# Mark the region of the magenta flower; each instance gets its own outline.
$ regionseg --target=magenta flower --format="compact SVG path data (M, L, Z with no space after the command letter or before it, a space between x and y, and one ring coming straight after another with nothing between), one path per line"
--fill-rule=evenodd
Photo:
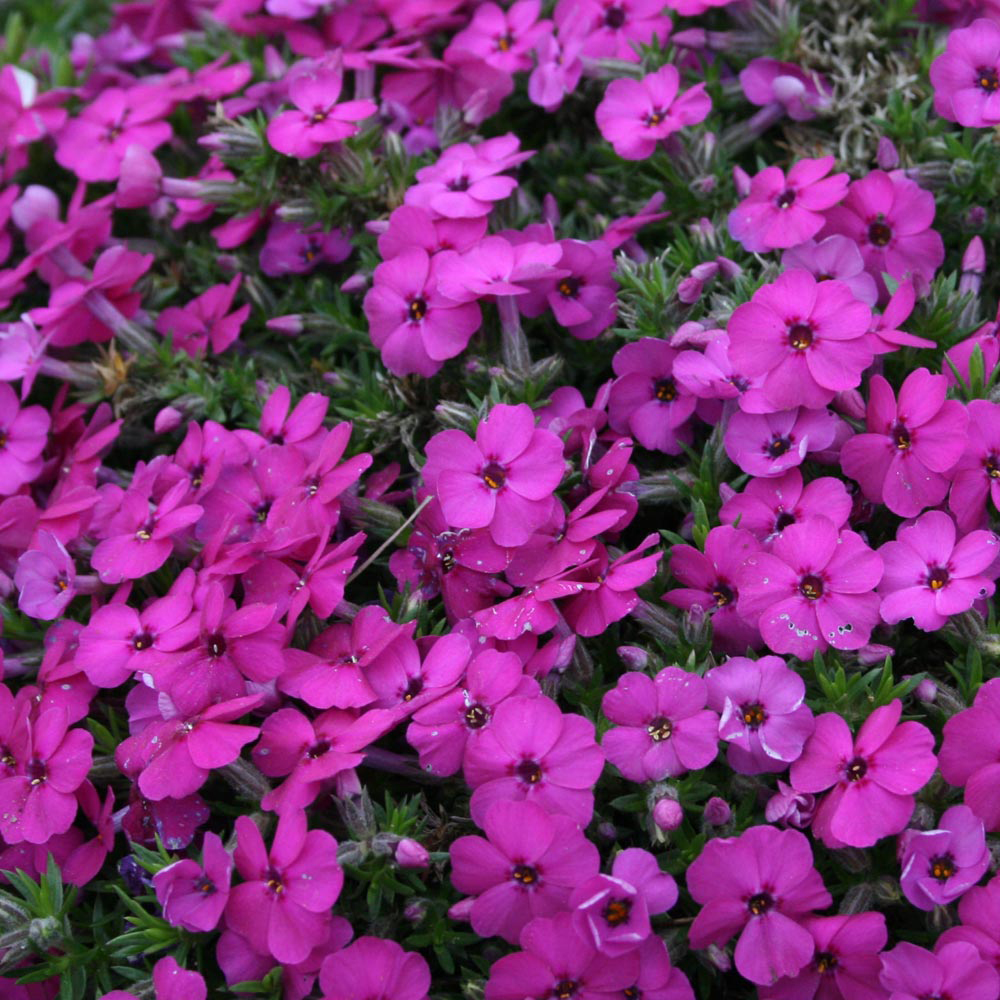
M166 87L151 85L138 85L126 90L114 87L101 90L98 97L60 130L56 138L56 161L84 181L112 181L116 179L129 146L139 145L151 151L170 139L173 134L170 124L162 120L170 110L173 98Z
M357 1000L360 996L370 1000L426 1000L431 983L430 970L424 958L416 952L407 952L394 941L365 936L358 939L346 947L326 954L320 970L320 986L323 992L323 1000Z
M168 956L158 960L153 969L152 981L156 1000L207 1000L207 987L200 973L181 968L173 956ZM101 1000L138 1000L134 993L115 990L103 995Z
M526 997L571 997L575 1000L612 1000L635 982L639 971L639 953L635 951L616 957L607 956L597 950L592 943L576 931L570 913L560 913L551 918L538 917L527 925L521 935L522 951L501 958L493 964L485 992L486 1000L522 1000Z
M180 860L161 869L152 879L156 895L168 923L192 932L210 932L216 928L229 899L233 858L224 848L218 835L208 832L204 835L201 864L189 859Z
M235 342L243 325L250 313L250 305L246 304L227 314L242 278L239 273L226 285L214 285L182 307L171 307L162 311L156 322L156 330L163 335L172 337L173 346L193 356L204 354L210 344L213 353L219 354Z
M883 621L893 624L910 617L916 626L925 631L935 631L943 627L951 616L970 609L976 601L991 596L996 588L993 582L1000 569L990 569L997 558L998 537L991 531L974 531L957 541L954 520L943 511L932 510L923 514L913 523L900 527L896 539L878 548L886 569L878 589L882 599L880 613Z
M935 216L934 196L900 173L891 175L876 169L865 177L852 183L843 203L827 211L827 225L821 235L842 234L854 240L860 248L867 268L882 289L884 271L897 280L917 278L929 284L944 258L944 246L940 233L930 228Z
M610 875L597 875L577 885L569 901L575 928L581 936L591 941L599 951L608 956L622 955L639 948L651 933L650 916L664 913L677 902L678 889L673 877L661 870L655 856L640 848L627 848L615 856Z
M615 79L608 87L596 113L596 121L603 137L611 143L619 157L630 160L645 159L652 155L658 143L683 127L703 121L711 111L711 100L705 92L705 83L700 83L679 94L680 74L675 66L668 64L639 80Z
M42 469L42 454L47 444L51 420L48 411L40 405L20 408L16 392L5 382L0 382L0 495L7 496L14 494L24 485L33 481Z
M482 323L481 309L476 301L460 303L444 296L439 287L441 263L437 256L431 258L422 248L414 247L402 251L376 268L372 287L365 297L364 305L373 344L381 350L384 363L395 375L418 374L429 376L437 372L444 361L461 353Z
M867 433L854 436L841 447L841 461L844 472L860 484L866 497L873 502L884 502L891 511L903 517L911 517L944 500L950 482L945 474L956 464L965 449L968 414L961 402L946 399L947 381L942 375L932 375L923 367L910 373L901 385L897 402L890 385L881 375L872 376L867 413Z
M982 957L1000 971L1000 877L995 877L984 886L972 888L961 897L958 904L958 912L962 924L947 929L939 938L939 946L956 941L964 941L973 945Z
M497 706L510 696L532 697L540 692L537 681L524 675L524 667L517 653L485 649L475 655L468 665L463 683L456 689L419 708L415 713L406 733L407 741L419 752L421 768L433 774L448 775L456 773L461 769L467 744L489 725Z
M376 113L378 105L367 99L338 102L342 85L341 70L322 67L313 72L301 72L294 75L287 88L287 98L297 109L281 113L269 123L266 132L268 142L281 153L302 159L318 155L326 146L356 134L360 130L357 122Z
M818 478L804 485L801 472L795 467L779 477L751 479L742 492L726 498L718 514L723 524L734 524L738 518L740 529L748 531L767 548L790 525L818 515L826 516L838 530L846 525L852 508L852 498L841 480L829 477Z
M707 767L715 758L718 747L718 715L706 707L708 691L705 681L699 676L673 666L664 668L652 679L643 673L627 672L620 677L615 687L604 695L601 712L618 725L604 734L602 748L609 762L615 765L627 779L638 782L657 781Z
M670 571L677 581L687 586L672 589L663 595L663 600L696 616L700 614L710 614L714 647L726 653L739 654L760 644L759 632L754 625L745 621L736 610L739 596L737 580L746 557L759 550L759 544L749 532L726 525L713 528L705 539L704 552L692 546L676 545L671 548Z
M847 285L856 299L873 308L878 298L878 289L874 280L865 270L865 262L856 243L846 236L832 235L818 242L809 240L782 253L781 264L784 269L805 269L819 280L834 279Z
M76 567L62 543L49 531L39 530L36 537L35 546L20 555L14 577L14 583L18 590L18 609L33 618L49 621L59 618L76 594Z
M628 434L646 448L674 455L682 453L682 443L690 443L691 437L687 424L698 402L697 397L680 387L673 376L673 365L678 352L665 341L654 338L644 338L619 348L613 359L613 369L617 377L612 385L608 401L608 423L618 434Z
M705 678L708 687L709 707L720 714L719 737L728 743L727 759L732 769L743 774L781 772L801 755L803 747L814 728L813 713L805 703L805 685L801 677L787 667L779 657L766 656L756 661L737 656L708 671Z
M435 435L426 445L427 461L423 469L424 481L430 490L438 495L444 515L450 525L462 529L488 528L493 541L499 545L514 546L523 544L548 517L553 501L553 493L563 477L562 441L550 431L535 427L535 416L528 404L515 405L497 404L477 426L474 440L460 430L446 430Z
M471 801L471 816L481 827L493 802L508 800L535 802L550 813L566 815L582 825L589 823L593 810L593 787L603 768L604 756L594 739L594 725L581 716L563 712L548 698L540 696L534 698L510 697L497 706L491 725L466 747L464 774L469 785L474 789Z
M739 590L738 611L747 621L756 621L766 643L775 653L790 654L806 660L832 646L838 649L858 649L868 642L872 630L879 621L877 596L873 591L883 574L882 558L869 548L857 533L846 529L838 531L828 518L820 516L788 526L774 542L770 551L749 556L738 580Z
M808 409L803 407L762 414L739 411L733 414L725 430L724 445L727 454L744 472L761 477L777 477L802 464L808 453L826 450L835 442L841 422L837 416L827 409Z
M815 812L816 801L814 795L797 791L779 778L777 784L778 791L767 801L765 808L765 818L770 823L802 829L808 828Z
M581 53L587 39L576 31L566 36L547 34L540 39L535 50L536 64L529 77L527 91L530 100L550 113L559 108L567 94L574 92L584 71Z
M898 725L903 704L898 699L885 706L876 708L860 728L854 740L842 716L832 712L817 716L814 732L807 743L803 755L791 766L791 783L797 791L816 793L831 789L819 804L813 822L813 831L828 846L870 847L883 837L900 832L907 824L913 811L916 793L926 784L934 772L937 762L933 752L934 736L926 727L911 720Z
M987 830L994 832L1000 829L1000 722L1000 678L993 678L982 685L977 692L972 706L954 715L945 723L940 758L941 775L952 785L965 789L964 801L984 822Z
M82 729L70 729L67 712L58 706L42 710L37 718L16 725L6 754L16 767L12 775L7 764L0 780L0 832L8 845L26 841L31 844L44 844L54 835L65 833L72 824L78 809L76 793L86 779L92 764L93 735Z
M994 509L1000 508L1000 405L984 400L976 399L969 402L966 407L969 419L967 440L964 452L950 472L952 481L948 507L955 516L960 530L969 531L985 524L988 497Z
M671 23L664 11L664 5L656 0L560 0L555 7L554 19L561 37L579 35L585 39L583 54L589 59L611 58L631 62L639 61L636 45L650 45L656 40L662 45L669 34Z
M435 259L438 266L439 292L451 301L465 303L487 296L521 296L529 291L528 281L546 277L563 278L565 271L556 267L562 255L562 246L557 243L544 243L527 240L511 241L500 234L486 237L461 254L451 250L442 251Z
M941 817L938 828L928 831L906 830L901 834L898 849L902 869L900 882L903 893L914 906L929 911L938 905L944 906L954 901L979 881L990 865L990 853L986 844L983 823L967 805L950 807Z
M313 948L325 939L329 911L340 893L344 876L337 862L337 843L333 836L322 830L307 830L305 811L295 810L280 817L270 851L266 848L259 829L247 815L236 819L237 846L234 855L235 864L244 881L232 889L225 911L225 925L246 938L259 953L272 955L276 962L294 964L303 961Z
M349 238L338 228L325 233L317 224L304 229L295 223L275 221L269 227L267 237L259 255L260 269L270 277L277 277L287 274L307 274L323 264L336 264L349 258L353 248Z
M817 235L826 221L822 212L836 204L846 195L849 178L847 174L840 173L827 177L835 162L832 156L817 159L803 159L796 162L786 175L779 167L770 166L756 174L751 182L749 195L729 214L729 233L749 251L758 252L798 246Z
M711 839L687 871L687 885L692 898L703 906L691 927L689 939L693 948L704 948L711 944L721 945L740 932L734 955L736 967L742 976L759 985L772 985L778 978L797 975L812 958L815 950L812 936L799 922L813 910L825 908L833 902L813 864L812 852L805 835L793 830L779 831L767 826L754 826L736 838Z
M798 65L767 58L755 58L739 73L739 80L748 101L755 105L765 107L776 104L795 121L806 121L816 117L816 110L829 106L832 94L827 81L820 75L806 72Z
M452 882L457 890L474 896L469 917L475 932L483 937L498 935L515 945L525 925L537 916L552 916L566 908L573 889L596 876L601 864L597 848L584 836L576 822L564 815L551 815L531 801L498 801L491 806L484 817L484 829L488 839L475 836L460 837L451 844Z
M873 354L868 334L872 314L866 305L855 298L848 285L837 281L818 281L806 271L794 270L783 273L776 281L757 290L751 301L736 308L726 329L730 338L729 356L734 366L748 377L764 376L762 394L775 411L800 406L815 408L827 405L837 392L857 387L863 371L872 363Z
M908 942L901 942L881 956L882 970L878 979L883 988L891 993L891 1000L921 1000L928 997L953 997L958 1000L994 1000L1000 990L1000 976L995 969L983 960L974 946L964 941L954 941L944 944L938 942L933 953Z
M853 1000L884 1000L886 994L876 985L881 968L880 953L887 943L886 919L882 913L864 912L856 914L825 917L806 917L801 924L812 935L815 949L812 959L796 977L780 979L772 985L758 989L761 1000Z
M477 7L468 25L453 36L448 49L458 49L474 54L488 64L507 73L523 72L533 68L531 52L544 37L551 33L552 23L546 20L539 21L540 0L519 0L505 10L495 3L487 2Z
M1000 28L995 21L988 18L979 18L966 27L948 33L945 51L936 58L930 67L930 79L934 89L934 109L943 117L967 127L984 128L1000 124Z

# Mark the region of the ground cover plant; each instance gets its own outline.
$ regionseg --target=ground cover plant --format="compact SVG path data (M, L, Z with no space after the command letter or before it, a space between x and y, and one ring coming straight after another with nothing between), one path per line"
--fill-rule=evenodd
M1000 278L1000 6L993 0L514 0L75 0L10 0L0 52L0 999L190 1000L242 996L292 1000L668 1000L757 996L765 1000L997 1000L1000 989L1000 641L993 594L1000 571Z

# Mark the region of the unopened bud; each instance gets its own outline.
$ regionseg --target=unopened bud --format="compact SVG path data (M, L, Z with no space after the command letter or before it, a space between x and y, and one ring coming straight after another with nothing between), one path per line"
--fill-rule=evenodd
M301 314L290 314L289 315L274 317L266 321L265 325L267 329L282 333L288 336L297 336L305 329Z
M154 420L154 431L158 434L164 434L174 430L183 422L184 416L182 412L175 407L171 406L165 406L157 414Z
M617 652L623 663L631 670L641 671L645 669L649 661L649 656L648 652L640 647L623 645L617 648Z
M657 802L652 812L653 821L660 830L668 832L678 829L681 825L684 818L683 809L679 802L671 798L664 797Z
M423 869L429 866L430 858L426 849L418 842L410 838L404 838L396 845L395 854L395 862L404 868Z
M457 902L450 907L448 911L448 917L453 920L464 922L468 922L471 917L471 910L475 901L475 897L467 897Z
M882 136L879 140L877 150L876 158L879 168L885 171L892 170L899 166L900 160L898 151L893 141L888 136Z
M359 839L366 839L374 834L375 828L375 815L367 790L363 789L360 795L349 796L335 800L341 817L352 837Z
M862 883L849 888L843 897L838 912L842 915L855 915L869 910L874 902L874 896L871 886L866 883Z
M706 822L712 826L721 826L729 822L732 815L732 811L728 803L723 799L714 795L707 802L704 809L704 818Z

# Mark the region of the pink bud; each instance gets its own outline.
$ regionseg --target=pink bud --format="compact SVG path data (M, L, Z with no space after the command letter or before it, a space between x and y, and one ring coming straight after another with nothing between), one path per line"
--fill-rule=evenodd
M978 294L986 267L986 258L984 245L982 239L977 235L972 238L965 251L962 258L959 286L959 292L966 293Z
M870 643L860 648L856 654L859 663L863 666L873 666L883 664L886 658L894 654L894 649L888 645Z
M430 860L427 850L418 842L410 838L404 838L396 845L395 860L401 867L422 869L428 867Z
M617 652L624 664L632 670L643 670L646 666L648 662L648 652L640 647L623 645L617 648Z
M561 219L557 201L551 193L547 193L543 198L542 207L542 220L549 223L554 227L558 227Z
M469 896L458 901L449 908L447 915L451 920L466 922L470 920L472 907L477 898Z
M654 822L659 829L668 832L678 829L683 821L683 809L677 801L667 796L659 800L654 807L652 815Z
M677 295L680 302L686 305L690 305L696 302L701 296L704 286L704 282L691 275L689 275L678 284Z
M162 174L160 166L154 155L142 146L134 144L129 146L122 161L115 201L118 208L138 208L150 205L159 197Z
M676 33L671 38L671 43L677 46L692 49L704 49L707 44L707 34L705 30L701 28L689 28Z
M719 826L723 825L729 821L732 814L731 809L727 802L721 798L714 796L707 801L704 810L704 818L706 822L713 826Z
M265 326L269 329L290 336L296 336L302 332L304 328L301 316L297 314L290 314L283 316L275 317L266 321Z
M892 170L899 166L900 160L897 148L891 139L886 136L882 136L879 140L876 157L879 168L885 171Z
M834 409L845 416L858 420L864 420L867 412L865 401L857 389L839 391L834 397L833 404Z
M715 260L719 267L719 273L723 279L728 280L733 278L742 273L742 268L735 262L724 256L719 255Z
M357 272L345 280L340 287L341 292L349 293L360 292L367 289L370 279L370 275L363 272Z
M154 429L155 433L160 434L168 433L174 430L182 423L184 416L182 412L173 406L165 406L157 414L154 420Z
M741 198L745 198L750 194L751 186L751 179L745 170L738 166L733 166L733 177L737 195Z
M29 185L11 207L11 218L15 225L22 231L27 231L38 221L42 219L54 220L59 218L60 210L59 198L52 190L40 185Z

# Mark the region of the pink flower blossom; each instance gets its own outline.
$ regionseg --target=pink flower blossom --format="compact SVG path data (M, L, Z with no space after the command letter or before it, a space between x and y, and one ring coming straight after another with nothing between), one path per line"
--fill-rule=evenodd
M837 280L847 285L855 298L872 308L878 300L878 289L874 279L865 270L865 263L857 244L849 237L834 234L818 242L811 239L798 246L788 249L782 254L781 263L784 269L804 269L820 280Z
M597 874L600 864L597 848L582 833L576 822L563 815L551 815L531 801L498 801L491 806L484 817L484 829L488 840L475 836L460 837L451 844L452 882L458 891L473 895L470 918L474 930L482 937L497 935L516 945L525 925L536 916L551 916L566 909L573 889Z
M964 1000L992 1000L1000 990L1000 975L987 962L983 961L974 946L964 941L956 941L936 945L934 953L905 941L881 955L882 969L879 978L880 985L891 993L891 1000L921 1000L926 997L941 997L950 996Z
M769 826L754 826L736 838L711 839L687 871L687 885L692 898L703 906L691 927L689 939L693 948L704 948L711 944L721 945L740 932L734 955L737 971L752 982L768 987L781 977L796 976L811 960L815 950L813 937L800 923L812 910L826 908L832 900L813 864L812 852L805 835L793 830L778 831Z
M215 833L207 832L203 841L203 859L201 864L189 859L180 860L161 869L153 878L153 885L166 920L171 924L192 932L210 932L216 928L229 899L231 875L233 864L232 856L224 848L220 839Z
M964 941L974 945L981 957L1000 971L1000 877L994 877L984 886L971 888L958 901L958 912L961 924L947 929L939 936L939 944L943 946L954 941Z
M987 498L991 499L994 510L1000 508L1000 405L986 400L976 399L970 401L966 407L969 419L967 440L964 452L949 474L952 481L949 499L949 508L955 516L960 530L967 531L984 525L987 511Z
M523 72L532 68L531 52L540 41L551 32L552 24L546 20L539 21L540 0L519 0L505 10L495 3L487 2L477 7L469 24L454 35L449 43L449 49L459 49L473 53L489 65L508 73Z
M718 715L706 707L708 689L703 679L678 667L665 667L653 678L638 672L627 672L620 677L615 687L606 693L602 702L602 712L617 726L604 733L602 748L609 762L615 765L627 779L638 782L657 781L707 767L716 757L718 746Z
M859 482L866 497L873 502L884 502L889 509L900 516L909 517L941 502L947 494L950 481L945 474L957 463L965 448L969 416L960 402L946 399L947 385L945 378L921 368L910 373L902 383L897 402L890 384L878 374L871 378L867 414L867 433L856 435L841 447L841 460L844 472Z
M561 440L550 431L535 427L534 413L526 403L513 406L498 403L477 427L474 440L460 430L446 430L435 435L427 444L427 461L423 469L424 481L430 490L438 495L445 518L451 526L461 529L488 528L493 541L500 545L515 546L523 544L548 517L553 501L553 493L563 476L564 468Z
M930 69L930 79L934 89L934 109L943 117L967 127L984 128L1000 124L1000 35L1000 25L988 18L979 18L967 27L952 31L948 34L946 48L933 62Z
M76 566L60 541L48 531L40 530L37 534L35 546L20 556L14 578L15 585L18 589L18 608L26 614L37 619L52 621L60 616L76 594Z
M790 470L802 464L809 453L823 451L834 444L842 421L828 409L810 409L803 407L762 414L739 411L732 415L726 429L723 443L727 454L739 468L753 476L769 478L783 476Z
M817 235L826 221L822 212L836 204L846 195L849 176L842 172L827 177L834 164L834 157L798 160L786 174L778 167L770 165L752 178L749 195L729 215L729 229L732 236L750 252L763 252L779 248L796 247Z
M700 83L679 94L680 74L675 66L668 64L639 80L619 79L610 83L596 112L596 121L603 137L612 144L617 154L626 160L641 160L651 156L658 143L683 127L703 121L711 111L711 100L705 92L705 83Z
M869 548L857 533L846 529L838 531L830 520L822 515L788 526L774 542L769 553L762 552L748 557L738 580L739 590L738 611L747 621L756 621L764 639L772 651L806 660L832 646L838 649L858 649L868 642L872 630L879 621L877 596L873 591L883 574L882 558Z
M335 264L347 260L353 249L350 239L338 228L325 233L317 224L304 229L295 223L276 221L269 226L267 237L259 255L260 269L270 277L277 277L287 274L307 274L323 264Z
M897 699L888 705L876 708L860 728L854 740L844 719L833 711L820 715L802 756L791 767L791 781L796 790L815 793L831 789L820 803L813 820L813 831L828 846L870 847L882 838L899 832L905 827L913 811L916 793L926 784L934 772L937 762L933 752L934 736L926 727L914 721L899 723L903 704Z
M407 952L394 941L371 937L361 937L345 948L330 953L324 958L320 973L320 985L323 992L323 1000L356 1000L359 996L372 1000L426 1000L431 983L430 970L424 958L416 952Z
M550 113L559 108L567 94L574 92L584 71L581 53L586 41L585 36L577 31L561 32L557 35L549 33L539 40L536 47L536 64L528 79L528 95L530 100Z
M656 0L559 0L555 8L554 19L561 37L576 31L585 39L583 55L589 59L611 58L631 62L639 62L637 45L650 45L656 40L662 45L669 35L671 24L669 17L664 13L664 5Z
M194 356L205 353L209 345L214 353L220 353L233 344L239 336L240 329L250 313L250 305L246 304L227 314L242 278L238 273L227 285L215 285L190 301L184 307L171 307L163 311L157 319L156 330L164 336L171 336L174 347Z
M825 108L830 104L832 95L829 85L823 77L814 73L807 73L798 65L767 58L755 58L739 73L739 81L748 100L754 105L765 106L778 103L793 121L806 121L816 117L816 111Z
M954 521L945 512L934 510L922 514L915 522L899 528L896 540L885 543L878 550L884 561L885 571L878 589L882 599L880 615L890 625L911 617L917 627L925 631L934 631L943 627L951 616L970 609L976 601L991 596L996 588L993 581L1000 570L991 568L996 560L998 539L992 531L974 531L957 541Z

